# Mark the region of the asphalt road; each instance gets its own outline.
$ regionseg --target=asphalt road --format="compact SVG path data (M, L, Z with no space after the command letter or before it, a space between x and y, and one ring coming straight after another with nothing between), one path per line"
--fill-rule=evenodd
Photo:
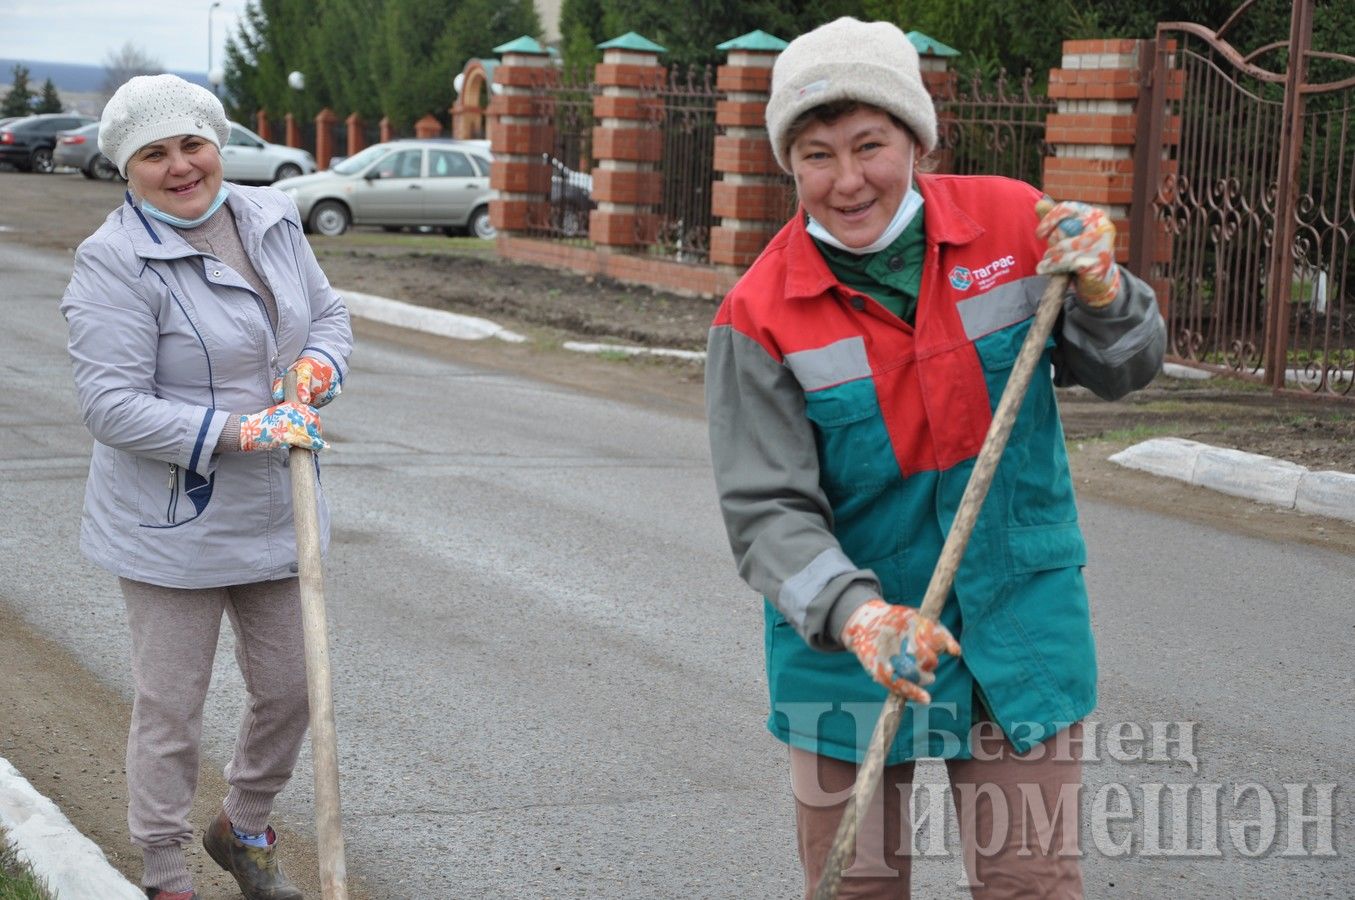
M486 897L735 898L795 896L799 885L784 749L766 734L760 603L735 577L717 516L702 422L459 363L455 349L430 350L363 333L346 393L323 417L336 448L324 456L323 481L334 510L335 540L326 572L349 864L377 897ZM1350 856L1355 640L1355 557L1314 548L1270 542L1100 501L1083 503L1100 658L1099 750L1086 769L1084 845L1088 897L1351 896L1355 868ZM127 697L126 627L112 578L77 557L76 532L89 441L76 412L57 301L69 272L69 257L24 249L0 237L0 592L29 624L71 649L97 677ZM238 721L240 683L225 636L205 724L205 748L224 762ZM964 896L959 858L932 823L918 838L914 896ZM310 770L303 765L277 812L303 832L310 817ZM1300 844L1291 843L1297 796L1286 784L1307 785L1308 812L1328 803L1337 821L1310 823ZM1195 736L1193 749L1152 744L1181 721ZM1286 855L1285 849L1324 849L1329 835L1335 855ZM924 763L918 780L940 784L944 770Z

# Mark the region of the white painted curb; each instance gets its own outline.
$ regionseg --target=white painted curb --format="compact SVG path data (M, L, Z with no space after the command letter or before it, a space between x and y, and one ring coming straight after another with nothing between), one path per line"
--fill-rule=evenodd
M1302 512L1355 521L1355 474L1332 471L1309 472L1301 478L1298 488L1295 508Z
M1183 481L1192 482L1198 457L1209 445L1181 438L1168 437L1149 440L1133 446L1113 455L1108 459L1123 466Z
M1158 438L1142 442L1111 456L1109 460L1120 465L1288 509L1355 522L1355 475L1331 471L1313 472L1296 463L1176 438Z
M455 339L476 340L492 337L515 343L527 341L525 336L509 331L489 320L415 305L378 296L335 288L345 300L350 315L395 326Z
M675 349L639 347L624 345L568 341L562 344L563 348L572 351L596 354L609 353L623 354L629 356L644 355L668 357L696 361L704 361L706 357L705 351L694 351Z
M1212 447L1201 452L1197 459L1192 480L1195 484L1225 493L1291 509L1294 507L1299 481L1308 469L1297 464L1264 456L1231 449Z
M145 894L113 868L97 845L81 834L50 800L37 792L6 759L0 757L0 819L19 855L45 883L59 900L145 900Z
M1213 372L1167 361L1163 363L1162 370L1163 374L1169 377L1190 380L1207 380L1214 377Z

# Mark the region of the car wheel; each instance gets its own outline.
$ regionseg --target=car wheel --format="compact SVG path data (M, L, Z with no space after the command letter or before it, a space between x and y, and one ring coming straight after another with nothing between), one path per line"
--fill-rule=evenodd
M297 164L287 163L282 165L276 170L275 181L296 177L302 175L302 170Z
M317 204L312 211L310 217L310 223L312 230L322 235L332 237L341 235L348 229L351 220L349 212L341 203L331 200L326 200Z
M487 206L480 206L473 211L468 224L468 231L475 237L487 240L495 238L498 230L492 224Z
M106 181L118 180L121 176L117 168L105 155L97 154L90 162L85 172L88 177Z
M31 170L39 173L48 174L53 172L55 168L52 156L52 150L49 148L42 148L41 147L32 151L30 158L30 166Z

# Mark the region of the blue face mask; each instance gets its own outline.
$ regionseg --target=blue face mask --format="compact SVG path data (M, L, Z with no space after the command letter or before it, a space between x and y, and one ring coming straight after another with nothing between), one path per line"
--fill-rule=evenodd
M867 246L858 248L848 247L829 232L827 228L812 217L808 217L807 232L813 237L833 247L860 256L876 253L890 246L904 230L922 208L923 202L921 195L914 189L910 187L889 224L878 238Z
M201 225L217 211L226 200L229 193L225 185L223 184L212 202L202 215L194 219L184 219L165 212L157 208L148 200L142 200L140 208L143 212L158 220L175 227L182 228L191 228Z

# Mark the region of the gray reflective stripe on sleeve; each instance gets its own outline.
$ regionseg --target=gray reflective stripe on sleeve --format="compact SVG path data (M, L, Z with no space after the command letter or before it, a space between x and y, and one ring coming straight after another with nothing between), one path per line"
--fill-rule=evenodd
M807 566L784 582L778 596L777 607L798 630L803 630L808 608L815 597L819 595L832 579L840 575L856 571L856 567L839 548L833 547L824 550Z
M808 392L852 380L869 376L871 372L863 338L858 336L841 340L819 348L786 354L785 363L792 371L803 389Z
M1048 276L1038 275L1024 278L998 286L982 294L963 300L956 305L967 336L971 341L1034 316L1039 299L1048 282Z
M1100 350L1099 355L1107 365L1119 366L1151 344L1163 326L1159 317L1155 315L1150 315L1139 322L1111 345ZM1082 329L1089 331L1085 324Z

